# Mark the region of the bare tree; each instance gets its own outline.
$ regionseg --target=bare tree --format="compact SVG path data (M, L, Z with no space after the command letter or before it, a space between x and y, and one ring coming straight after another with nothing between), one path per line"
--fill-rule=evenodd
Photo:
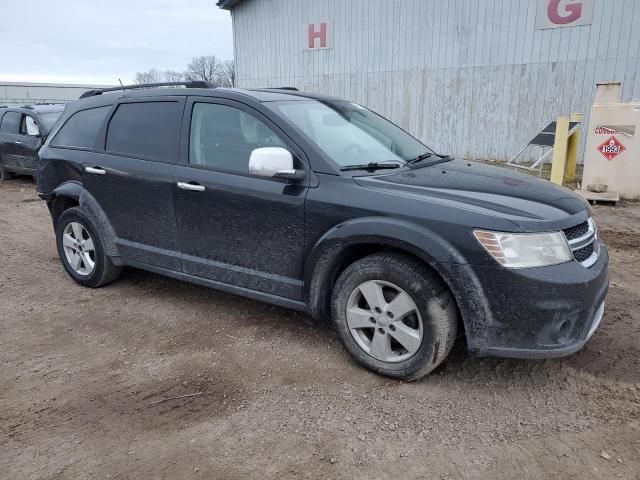
M228 60L218 64L218 69L216 77L216 86L224 87L228 87L230 88L235 86L235 66L233 60Z
M161 77L162 73L156 69L152 69L145 72L140 72L136 73L136 76L134 82L138 84L153 83L157 83L161 81Z
M190 81L201 81L210 82L215 84L216 77L218 73L219 65L218 59L214 56L200 56L198 57L194 57L187 67L187 71L185 74L186 79Z
M156 69L152 69L146 72L140 72L136 73L135 82L137 84L154 83L171 82L175 82L184 80L184 74L180 72L170 70L160 71Z
M194 57L189 64L185 73L169 70L160 71L155 68L145 72L138 72L134 82L138 84L185 81L203 81L208 82L218 87L231 87L235 86L235 66L233 60L221 61L212 55L210 56L204 56Z
M171 82L177 82L184 81L185 79L185 74L181 72L171 70L167 70L163 72L164 76L164 81Z

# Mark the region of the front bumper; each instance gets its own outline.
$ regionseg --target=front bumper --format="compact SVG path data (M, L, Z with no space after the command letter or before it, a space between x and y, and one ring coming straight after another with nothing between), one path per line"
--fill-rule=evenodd
M580 339L573 341L566 345L557 347L549 348L544 347L540 348L519 348L497 347L488 347L472 349L473 353L478 356L492 356L510 358L533 359L537 359L556 358L570 355L582 349L587 342L595 332L601 321L603 316L605 303L603 302L597 310L595 315L591 322L591 327L585 339Z
M569 355L581 349L598 328L603 316L605 298L609 287L608 253L604 244L600 243L601 249L599 259L588 269L575 261L553 266L528 269L507 269L499 266L475 267L468 265L450 266L455 272L451 283L463 317L469 350L472 354L517 358L551 358Z

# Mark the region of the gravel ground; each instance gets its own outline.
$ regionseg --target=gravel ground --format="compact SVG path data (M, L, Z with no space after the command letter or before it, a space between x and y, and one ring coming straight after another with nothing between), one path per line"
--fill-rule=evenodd
M440 369L417 383L403 383L379 377L354 365L341 348L333 332L305 315L140 271L127 270L118 282L97 291L78 286L67 276L57 258L52 228L46 208L35 196L33 183L25 178L0 184L0 363L0 479L156 478L179 479L443 478L506 479L519 478L640 479L640 204L595 208L596 219L611 248L612 284L602 325L585 349L569 358L537 362L468 357L461 341ZM200 393L190 397L159 402L165 398Z

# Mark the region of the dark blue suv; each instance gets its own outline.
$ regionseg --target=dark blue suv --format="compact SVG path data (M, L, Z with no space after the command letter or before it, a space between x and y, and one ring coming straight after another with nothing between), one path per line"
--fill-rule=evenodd
M583 347L602 319L609 278L607 250L598 235L587 204L572 192L547 182L493 167L439 155L389 121L353 102L286 89L216 89L192 83L183 88L152 88L158 85L93 91L68 107L40 151L37 189L50 208L61 262L74 281L93 288L115 281L122 266L131 266L302 311L331 321L347 351L362 365L384 375L410 380L429 373L447 357L458 334L465 336L472 354L538 358L567 355Z

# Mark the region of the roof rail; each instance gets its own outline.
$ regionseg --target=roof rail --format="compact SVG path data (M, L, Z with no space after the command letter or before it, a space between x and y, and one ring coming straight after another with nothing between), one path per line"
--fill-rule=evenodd
M80 95L79 99L100 95L104 93L123 90L130 90L163 87L183 86L187 88L214 88L211 83L203 81L186 81L184 82L169 82L153 83L129 85L102 89L97 89L89 90Z
M263 89L270 90L282 90L299 91L299 90L297 87L285 86L282 87L266 87Z

